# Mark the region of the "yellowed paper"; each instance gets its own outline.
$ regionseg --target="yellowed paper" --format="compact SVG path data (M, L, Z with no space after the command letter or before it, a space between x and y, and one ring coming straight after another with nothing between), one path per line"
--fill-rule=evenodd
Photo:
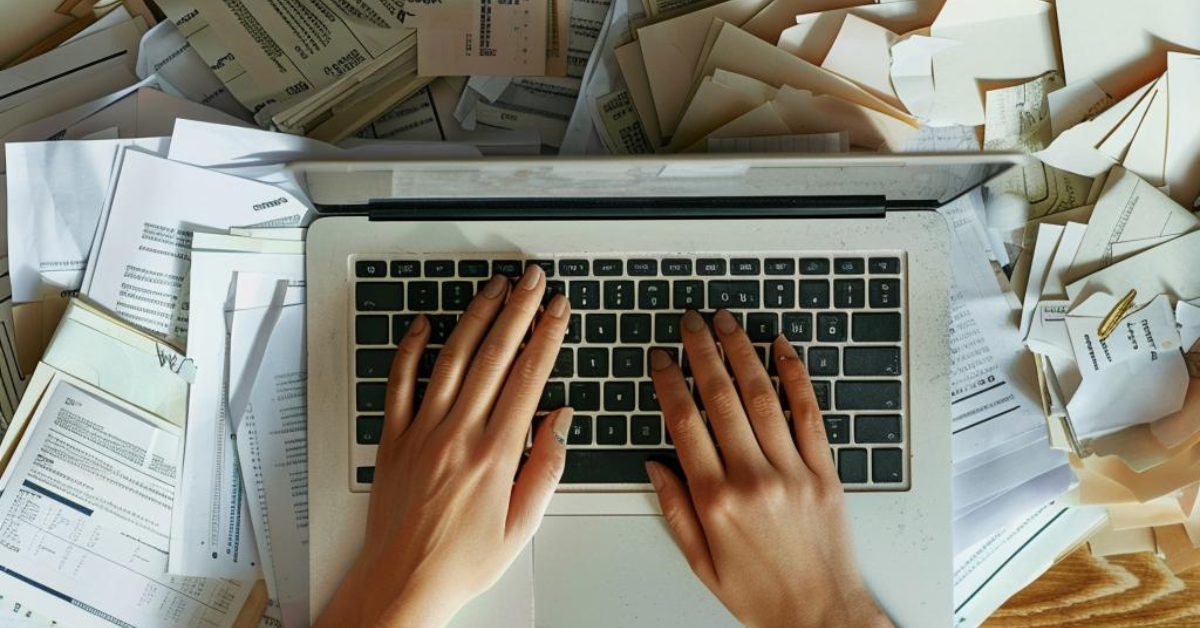
M1139 528L1123 530L1115 530L1109 525L1100 531L1088 540L1089 549L1093 556L1104 557L1146 552L1156 552L1157 546L1154 531L1150 528Z
M614 52L628 91L648 138L654 146L662 146L663 137L648 76L647 75L640 43L635 41L616 48Z
M976 127L985 122L981 83L996 85L1025 81L1057 69L1057 56L1052 24L1052 5L1039 0L948 0L931 28L931 37L959 41L961 46L934 55L932 61L936 90L935 108L930 118Z
M1193 545L1183 525L1158 528L1155 528L1155 534L1158 546L1158 551L1172 571L1178 574L1193 568L1200 566L1200 550Z
M786 0L778 0L765 8L743 25L743 29L760 38L770 42L777 42L778 46L816 65L820 65L833 44L844 22L846 16L853 15L897 33L905 33L930 24L936 16L938 4L916 0L905 0L872 4L805 14L783 11L790 3Z
M814 95L809 91L783 86L773 102L777 110L794 134L809 134L839 132L847 132L851 145L874 151L900 152L917 134L918 130L899 120L860 105L827 95Z
M546 74L546 55L549 6L547 0L513 0L503 3L495 3L488 0L448 0L443 3L408 3L405 9L410 16L405 24L417 27L418 45L418 71L421 76L541 76Z
M726 0L720 3L637 29L637 39L644 57L646 71L660 128L665 138L673 134L693 86L690 80L694 69L700 61L707 33L714 18L740 25L764 6L767 0Z
M719 70L714 76L704 78L681 119L676 132L666 149L670 151L678 151L691 146L715 130L774 98L779 90L758 80Z
M821 65L825 69L851 80L872 94L898 109L904 109L892 86L890 74L891 66L890 48L897 38L894 32L852 14L846 17L842 27L832 47Z
M707 137L690 146L688 151L705 151L708 139L715 139L739 137L759 137L785 134L790 132L789 128L780 117L770 102L766 102L708 134Z
M1197 105L1200 101L1200 56L1170 53L1168 57L1169 97L1170 118L1165 169L1165 179L1172 198L1178 203L1194 210L1200 210L1200 116L1196 115Z
M613 154L651 154L655 152L632 98L625 89L601 97L596 100L596 109L602 119L604 134L602 140Z

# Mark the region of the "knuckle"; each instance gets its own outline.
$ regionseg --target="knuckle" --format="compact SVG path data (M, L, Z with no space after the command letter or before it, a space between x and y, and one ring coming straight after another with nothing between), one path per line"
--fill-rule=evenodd
M747 394L747 404L752 413L761 416L767 416L779 413L781 409L778 397L772 389L765 387L756 387Z
M506 367L508 358L504 345L499 341L495 339L488 339L483 343L475 357L475 363L480 367L489 370L500 370Z
M717 486L711 491L706 500L706 508L711 516L724 520L728 520L736 518L740 509L741 501L737 489L726 483Z
M726 390L721 390L712 394L710 399L705 401L705 405L711 414L716 414L719 416L728 416L737 412L742 409L741 401L733 394Z

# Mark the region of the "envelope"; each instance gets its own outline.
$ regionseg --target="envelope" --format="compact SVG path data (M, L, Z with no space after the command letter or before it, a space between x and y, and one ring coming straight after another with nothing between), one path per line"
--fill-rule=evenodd
M894 32L854 15L848 15L843 22L843 26L820 67L851 80L875 96L899 109L904 108L891 84L890 72L892 59L890 49L898 37Z

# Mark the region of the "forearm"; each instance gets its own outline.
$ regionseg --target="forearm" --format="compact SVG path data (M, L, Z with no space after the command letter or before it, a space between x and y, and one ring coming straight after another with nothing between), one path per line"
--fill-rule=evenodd
M441 600L435 595L430 595L420 592L421 587L410 586L399 596L380 603L386 592L372 591L373 583L361 581L356 567L345 579L321 617L313 624L313 628L442 628L449 623L458 605L451 600Z

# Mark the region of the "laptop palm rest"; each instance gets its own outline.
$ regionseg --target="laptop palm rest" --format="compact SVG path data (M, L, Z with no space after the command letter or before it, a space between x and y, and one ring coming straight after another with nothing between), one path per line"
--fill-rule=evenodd
M694 575L670 535L661 516L547 516L534 540L535 620L537 628L611 628L615 626L687 626L691 628L733 628L740 625Z

